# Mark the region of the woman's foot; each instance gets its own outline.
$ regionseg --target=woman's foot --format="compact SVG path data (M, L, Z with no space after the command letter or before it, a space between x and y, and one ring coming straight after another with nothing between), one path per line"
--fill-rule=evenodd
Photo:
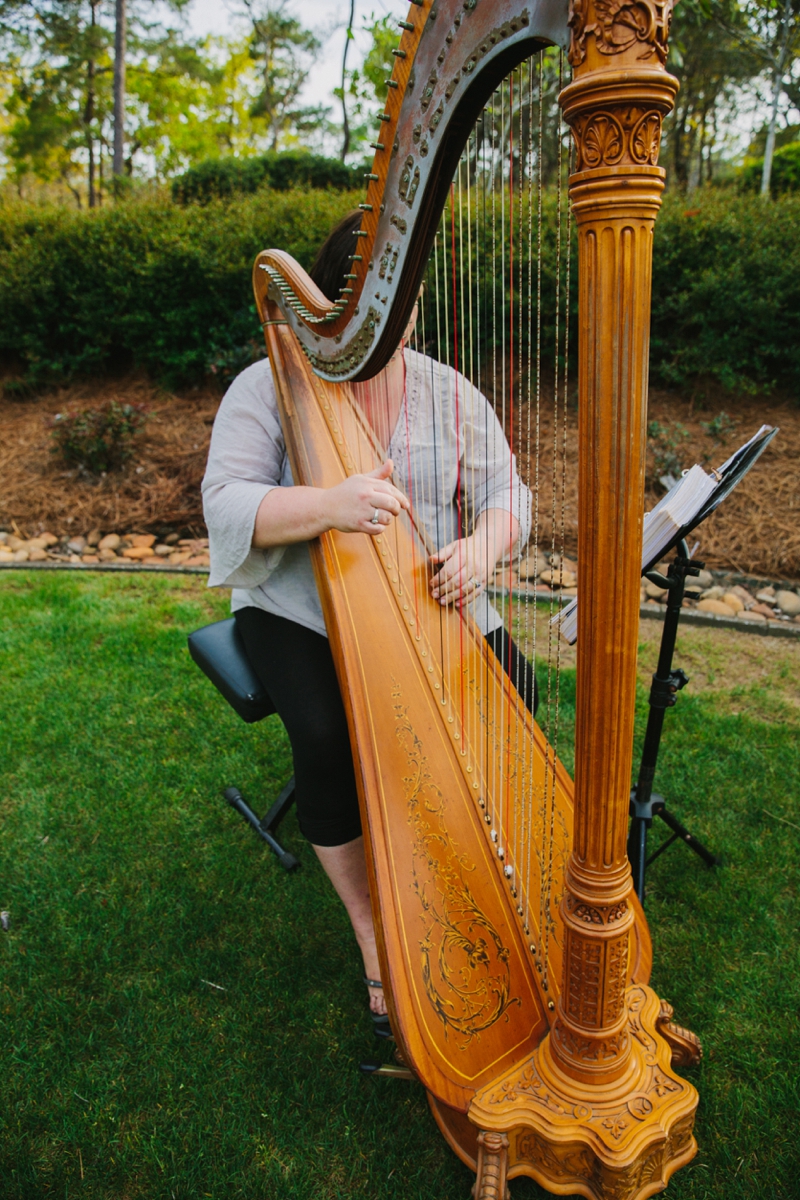
M387 1007L381 982L379 964L374 934L370 937L359 941L364 965L364 982L368 987L370 1013L374 1016L387 1016Z
M382 985L379 980L365 976L364 981L368 988L370 1012L374 1018L381 1018L387 1016L387 1008L383 991Z

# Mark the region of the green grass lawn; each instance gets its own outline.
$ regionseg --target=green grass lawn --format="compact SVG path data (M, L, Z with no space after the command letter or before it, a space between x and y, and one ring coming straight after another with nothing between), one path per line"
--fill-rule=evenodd
M0 798L0 908L10 911L10 931L0 934L0 1199L190 1200L334 1200L467 1200L473 1179L440 1139L418 1085L360 1076L357 1061L386 1054L373 1040L354 939L291 815L282 829L286 846L302 857L302 870L287 878L265 847L221 799L221 788L233 782L262 809L292 770L286 738L276 718L248 728L228 709L187 657L186 633L225 614L227 597L207 594L202 579L11 573L0 575L0 696L4 782ZM800 1195L798 917L800 644L689 629L676 661L697 676L668 718L658 785L697 835L725 858L725 867L710 872L683 847L673 846L650 870L648 908L655 946L654 987L674 1004L677 1019L702 1037L706 1058L691 1075L699 1090L698 1157L669 1184L672 1200L787 1200ZM642 626L644 675L653 669L658 625ZM544 1196L531 1180L511 1186L513 1200ZM567 672L563 686L565 727L575 681ZM641 737L647 708L643 689L638 712ZM562 748L570 760L568 727Z

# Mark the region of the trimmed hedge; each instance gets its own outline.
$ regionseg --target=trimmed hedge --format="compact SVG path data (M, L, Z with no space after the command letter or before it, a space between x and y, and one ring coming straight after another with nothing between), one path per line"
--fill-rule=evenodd
M656 226L654 249L651 361L656 379L678 386L692 385L699 379L712 378L732 390L752 392L777 385L800 392L800 196L787 196L775 202L711 191L694 196L695 204L689 209L686 198L668 197Z
M171 191L173 200L182 204L194 202L206 204L215 199L229 199L241 194L250 194L265 186L283 192L292 188L350 190L363 186L364 167L352 168L337 160L305 152L272 152L246 159L231 157L207 160L191 168L172 182Z
M0 353L23 360L27 386L36 387L76 377L139 366L169 386L185 385L213 371L227 377L263 351L249 279L255 254L266 246L282 246L307 267L331 226L363 197L361 189L353 193L314 190L262 191L230 201L180 207L163 198L132 202L92 213L14 205L0 209ZM788 196L767 205L758 198L711 191L695 197L693 209L683 197L668 197L656 228L654 248L652 344L653 378L678 386L694 386L699 377L715 379L731 389L750 391L776 385L800 390L800 197ZM551 343L553 297L550 286L544 288L543 326ZM554 204L545 206L545 240L553 243Z
M163 199L129 203L87 214L64 208L11 207L0 211L0 351L24 360L27 384L34 387L81 376L134 367L145 368L153 377L172 387L198 380L213 369L226 375L250 362L263 345L251 287L252 264L259 250L280 245L307 267L332 225L361 199L362 194L321 192L260 192L233 203L181 208Z

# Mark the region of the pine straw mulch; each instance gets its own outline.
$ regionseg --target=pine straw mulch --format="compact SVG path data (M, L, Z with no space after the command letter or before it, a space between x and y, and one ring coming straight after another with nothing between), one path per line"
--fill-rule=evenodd
M676 451L685 469L697 462L707 469L719 466L764 424L779 426L780 432L741 483L691 537L700 543L696 556L708 567L751 577L795 581L800 579L800 405L789 400L718 397L701 408L670 392L654 390L650 392L648 422L657 421L674 437L676 425L684 427L688 436L677 441ZM563 411L558 415L555 508L553 502L552 398L543 401L540 414L539 521L539 545L544 549L562 544L562 488L564 497L563 518L564 546L569 556L577 550L577 413L571 403L567 418L566 473L562 471ZM648 440L646 509L652 508L664 492L659 486L652 442ZM735 426L723 439L716 438L702 427L724 412ZM534 471L523 452L520 456L520 469L533 479ZM553 540L553 513L557 533Z
M121 383L97 382L57 390L34 401L0 399L0 527L15 524L24 538L46 530L55 534L85 534L97 527L104 533L180 531L193 538L205 535L200 494L211 428L220 398L219 390L209 388L176 395L160 391L144 380L129 380ZM57 414L99 406L110 400L145 405L150 417L136 440L134 457L119 471L97 480L66 468L52 451L51 420Z
M28 538L45 530L55 534L85 534L95 527L106 533L180 531L184 536L204 536L200 490L212 422L221 396L212 386L176 395L160 391L142 379L117 382L100 381L51 392L32 402L0 398L0 524ZM677 445L684 467L696 462L715 467L764 423L781 426L779 435L736 490L696 533L701 545L698 555L707 566L770 579L800 580L800 407L787 400L718 398L701 409L669 392L651 392L649 417L670 430L678 422L690 435ZM66 469L51 452L50 422L56 413L100 405L113 397L124 403L144 403L152 415L136 441L135 455L122 471L97 481ZM552 541L552 402L544 397L540 417L541 447L539 478L539 544L546 548ZM574 554L576 543L576 412L569 407L564 527L566 551ZM723 410L736 424L723 443L702 428ZM556 543L560 543L561 467L556 470ZM656 502L658 488L648 491L647 508ZM655 470L651 448L647 456L650 476Z

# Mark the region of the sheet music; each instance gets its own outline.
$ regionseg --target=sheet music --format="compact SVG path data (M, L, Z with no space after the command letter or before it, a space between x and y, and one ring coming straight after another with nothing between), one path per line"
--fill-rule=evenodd
M779 430L765 424L712 474L707 473L698 463L683 473L682 477L661 499L652 510L643 516L642 574L653 567L664 552L679 542L716 508L754 464ZM571 644L577 640L577 596L550 620L565 640Z

